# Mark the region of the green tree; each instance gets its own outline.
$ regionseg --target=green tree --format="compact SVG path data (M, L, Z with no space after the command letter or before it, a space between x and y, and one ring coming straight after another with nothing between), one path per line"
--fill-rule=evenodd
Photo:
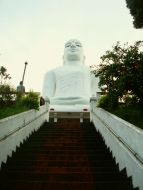
M10 74L7 73L7 69L5 67L1 66L0 69L0 102L1 106L6 106L11 104L12 102L13 104L13 100L15 97L14 98L15 90L15 89L8 84L7 81L11 79Z
M106 54L101 57L102 62L99 66L99 67L95 73L96 76L99 76L100 79L99 84L100 87L105 86L104 91L106 91L109 98L108 98L110 105L108 106L112 108L116 106L117 106L118 100L120 98L129 93L129 92L138 97L140 103L143 103L143 52L140 51L139 48L141 44L141 40L132 45L128 46L127 42L122 48L119 42L114 46L113 47L111 51L107 51Z
M14 103L13 99L14 101L16 97L16 93L14 88L7 84L3 85L0 85L0 105L3 106L8 106Z
M1 66L0 69L0 83L1 85L6 84L7 80L11 79L10 74L7 73L7 69L5 67Z
M133 24L135 28L143 28L143 0L126 0L127 7L129 8L130 12L130 13L133 17Z

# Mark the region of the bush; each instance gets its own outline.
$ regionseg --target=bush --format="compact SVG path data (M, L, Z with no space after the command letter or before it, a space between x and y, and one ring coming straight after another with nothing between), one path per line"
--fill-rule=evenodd
M97 107L100 107L109 111L111 110L115 110L113 109L117 108L118 104L118 96L117 98L116 94L111 94L113 95L109 94L107 95L105 95L101 96L99 100L98 101Z
M118 106L118 96L115 92L113 93L109 93L108 96L109 103L108 106L108 110L113 110L117 108Z
M33 92L29 92L26 96L21 97L20 103L24 106L28 108L29 109L34 109L39 110L39 95L37 93Z
M124 98L123 96L123 100L126 106L128 106L133 105L138 103L139 101L137 97L133 95L134 96L126 95Z
M97 104L97 107L102 107L100 108L108 109L109 103L109 99L107 95L104 95L100 97Z
M10 85L6 84L3 84L5 85L0 85L0 102L1 106L8 106L12 104L13 104L13 103L15 99L15 95L16 97L15 93L16 95L15 89L13 89Z

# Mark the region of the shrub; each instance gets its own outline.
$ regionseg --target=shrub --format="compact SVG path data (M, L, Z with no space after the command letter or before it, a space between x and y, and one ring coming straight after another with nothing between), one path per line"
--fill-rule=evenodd
M16 93L15 94L15 89L13 89L10 85L6 84L2 85L0 85L0 102L2 106L7 106L13 104L13 103L15 99Z
M100 97L97 104L97 107L102 107L100 108L108 109L109 103L109 99L107 95L104 95Z
M118 106L118 95L114 92L110 93L108 95L108 102L109 102L108 106L108 110L113 110L117 108Z
M138 101L139 101L137 97L133 95L134 96L126 95L123 99L124 102L126 106L128 106L133 105L138 103Z
M39 108L39 95L37 93L30 91L32 92L30 92L25 96L21 97L21 101L20 99L21 104L25 106L29 109L34 109L38 110Z
M118 96L117 98L116 94L111 94L113 95L110 94L105 95L101 96L99 100L98 101L97 107L100 107L109 111L111 110L115 110L113 109L117 108L118 104Z

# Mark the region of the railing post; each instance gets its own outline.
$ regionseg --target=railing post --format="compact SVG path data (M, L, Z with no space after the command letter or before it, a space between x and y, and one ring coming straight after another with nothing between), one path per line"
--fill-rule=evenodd
M57 113L55 111L54 116L54 123L57 123L58 118L57 117Z
M92 122L92 113L94 109L94 106L96 106L97 100L98 99L94 96L93 95L90 99L90 122Z
M45 100L46 109L48 112L49 109L50 101L48 97L46 97ZM49 115L48 116L47 122L49 122ZM49 112L47 113L49 114Z
M80 115L80 123L83 123L83 112L81 112Z

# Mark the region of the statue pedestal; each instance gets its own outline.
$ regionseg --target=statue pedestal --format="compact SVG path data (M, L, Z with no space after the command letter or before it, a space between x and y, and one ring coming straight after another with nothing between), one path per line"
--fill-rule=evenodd
M90 109L90 106L88 104L84 105L80 104L77 104L73 105L50 105L50 111L61 112L81 112L88 111L89 113Z
M90 109L89 105L50 105L49 118L49 119L55 121L53 122L57 122L59 119L64 118L75 118L80 119L80 122L83 122L84 119L90 119Z

